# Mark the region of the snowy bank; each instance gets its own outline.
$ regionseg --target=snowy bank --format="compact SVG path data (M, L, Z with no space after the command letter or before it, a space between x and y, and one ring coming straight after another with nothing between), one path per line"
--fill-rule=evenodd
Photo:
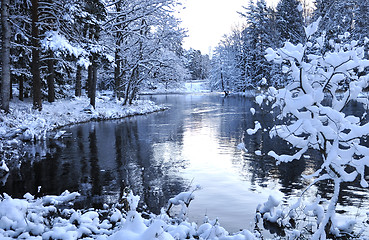
M95 120L117 119L129 116L145 114L167 109L163 106L159 106L151 101L137 100L131 105L127 106L123 106L121 101L111 99L103 96L96 100L97 105L95 110L89 104L89 99L85 97L80 97L67 100L65 99L59 100L53 103L44 102L42 111L32 110L32 104L26 102L16 101L11 102L11 114L7 114L1 113L0 132L0 138L8 140L16 138L21 140L32 141L46 138L46 132L55 129L72 124L80 123Z
M208 80L187 80L186 82L172 86L168 86L160 85L155 86L155 89L146 89L140 93L145 95L148 94L180 94L201 93L207 93L211 92L211 88Z
M21 147L25 141L38 141L46 139L48 133L61 127L73 124L87 122L93 120L99 120L118 119L130 116L150 113L167 109L165 106L157 106L154 102L147 100L140 100L134 101L132 105L124 106L122 102L106 96L99 96L96 100L96 110L89 105L89 99L86 97L81 97L66 99L62 99L52 103L44 102L42 111L32 109L32 103L13 100L10 105L11 109L11 114L6 114L0 111L0 152L3 156L5 166L1 167L0 178L4 176L8 171L6 164L16 165L16 160L20 160L21 152ZM64 132L60 131L50 137L57 138L62 136Z

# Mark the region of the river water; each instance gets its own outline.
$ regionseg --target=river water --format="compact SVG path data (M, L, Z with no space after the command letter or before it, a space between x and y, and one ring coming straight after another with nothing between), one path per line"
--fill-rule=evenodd
M86 123L64 128L66 133L61 140L50 139L43 145L32 146L28 157L39 160L24 163L17 169L13 169L5 184L0 190L16 197L20 197L27 192L40 196L47 194L59 194L65 190L79 191L82 195L76 204L79 207L101 207L101 203L113 203L119 201L127 187L139 195L149 210L158 213L170 198L183 191L194 189L198 184L202 189L195 192L195 199L191 204L189 210L189 219L200 223L206 215L212 219L217 217L221 225L231 232L246 228L250 230L257 205L266 201L270 194L281 196L285 203L288 199L295 198L308 183L300 175L312 173L318 168L319 159L315 153L306 154L301 160L286 164L277 165L267 154L272 149L277 152L290 151L288 146L281 141L268 139L268 130L272 123L272 119L268 111L257 110L254 116L249 109L256 106L251 97L230 96L225 98L221 94L208 94L164 95L144 96L160 104L166 104L170 109L166 111L118 120ZM357 207L368 209L368 191L355 186L345 188L340 199L339 212L355 217L360 214ZM330 185L323 184L308 191L307 196L313 196L317 192L324 197L330 197ZM254 120L262 121L264 130L253 136L247 136L246 130L254 127ZM248 152L238 149L237 144L244 142Z

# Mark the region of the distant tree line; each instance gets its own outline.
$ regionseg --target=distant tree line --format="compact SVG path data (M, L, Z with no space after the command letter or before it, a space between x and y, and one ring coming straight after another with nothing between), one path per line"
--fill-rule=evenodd
M350 34L350 38L367 43L369 35L369 17L368 13L369 7L369 0L316 0L309 9L304 0L280 0L276 8L268 7L265 0L252 0L240 13L245 19L245 25L233 29L231 33L224 38L217 47L211 62L211 81L213 88L225 91L243 91L268 85L268 86L283 87L289 81L288 76L283 73L281 66L268 62L264 57L266 49L270 47L274 49L282 47L286 41L293 43L305 43L306 39L304 27L321 17L318 34L325 36L321 40L324 45L323 51L332 51L333 42L347 41L348 37L342 38L346 34Z
M18 0L1 0L1 46L2 51L1 66L1 108L9 112L9 101L12 97L13 91L17 91L20 101L25 97L33 97L33 108L41 110L43 97L50 102L64 95L66 91L72 91L77 98L86 92L89 96L91 105L95 107L96 88L109 88L113 90L116 98L120 99L126 104L130 104L136 97L141 87L153 85L158 82L173 81L179 81L188 76L182 42L186 32L179 26L179 22L172 14L175 8L179 4L177 0L120 0L116 1L86 0L32 0L28 1Z
M203 55L200 50L188 49L190 50L186 51L185 57L187 61L186 62L186 66L189 71L191 79L196 80L202 80L207 79L209 75L210 65L210 60L208 55Z

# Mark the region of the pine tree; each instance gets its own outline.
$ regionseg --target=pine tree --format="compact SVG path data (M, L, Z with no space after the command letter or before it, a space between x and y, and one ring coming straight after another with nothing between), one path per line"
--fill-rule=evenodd
M295 44L299 43L303 43L305 40L304 24L303 15L303 10L301 4L298 0L281 0L278 4L276 10L277 11L276 18L277 30L280 38L279 41L281 43L288 41Z
M90 54L90 61L91 65L89 66L87 84L88 82L88 95L90 99L90 104L94 109L96 106L96 90L97 78L98 58L101 51L102 50L99 44L100 35L102 28L100 22L105 20L107 12L105 7L103 3L99 0L84 0L84 9L87 14L88 12L89 19L85 19L90 21L85 22L84 26L86 35L88 42L88 46Z
M322 16L322 20L320 21L319 30L321 32L325 32L327 39L332 39L337 40L338 36L344 34L347 32L352 33L354 26L355 21L354 16L354 10L357 0L338 0L334 1L324 0L316 0L315 5L314 18L315 20Z
M246 13L241 15L246 17L247 26L243 32L244 38L243 40L244 44L243 50L245 54L243 59L244 63L244 68L246 85L250 87L258 87L264 78L268 79L272 76L271 69L271 64L267 62L263 56L265 51L268 47L274 47L276 43L275 39L277 38L276 32L275 13L271 8L267 7L265 0L258 0L255 4L252 0L246 9Z
M369 10L369 1L367 0L356 0L356 3L354 9L354 28L353 35L354 39L360 40L364 40L366 36L368 39L369 37L369 14L368 16Z

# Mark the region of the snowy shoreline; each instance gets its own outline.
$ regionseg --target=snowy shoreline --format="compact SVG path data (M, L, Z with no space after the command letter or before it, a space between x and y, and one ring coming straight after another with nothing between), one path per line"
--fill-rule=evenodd
M90 106L88 98L84 97L79 97L68 100L64 99L51 103L44 103L42 111L33 110L31 104L26 102L16 101L11 102L11 108L12 110L10 114L1 114L2 121L0 124L0 138L5 139L18 136L11 136L10 132L22 130L24 132L21 140L28 140L32 141L34 139L38 140L45 137L44 132L54 130L66 126L96 120L104 120L117 119L137 115L141 115L167 109L165 106L157 106L154 102L147 100L137 100L131 105L127 106L123 106L121 101L116 100L112 100L108 97L101 97L97 99L97 105L95 110Z
M138 115L142 115L168 109L167 107L157 105L153 102L148 100L136 100L132 105L124 106L121 101L115 100L107 96L100 96L96 99L97 105L95 110L89 104L89 99L86 97L82 97L58 100L52 103L44 102L42 111L32 109L32 103L28 101L13 100L10 104L11 111L10 114L0 113L1 120L0 123L0 150L4 157L6 164L12 164L13 159L18 159L17 149L25 142L44 141L49 133L63 127L91 121L110 120L118 119ZM58 138L62 136L63 132L61 131L50 137Z

